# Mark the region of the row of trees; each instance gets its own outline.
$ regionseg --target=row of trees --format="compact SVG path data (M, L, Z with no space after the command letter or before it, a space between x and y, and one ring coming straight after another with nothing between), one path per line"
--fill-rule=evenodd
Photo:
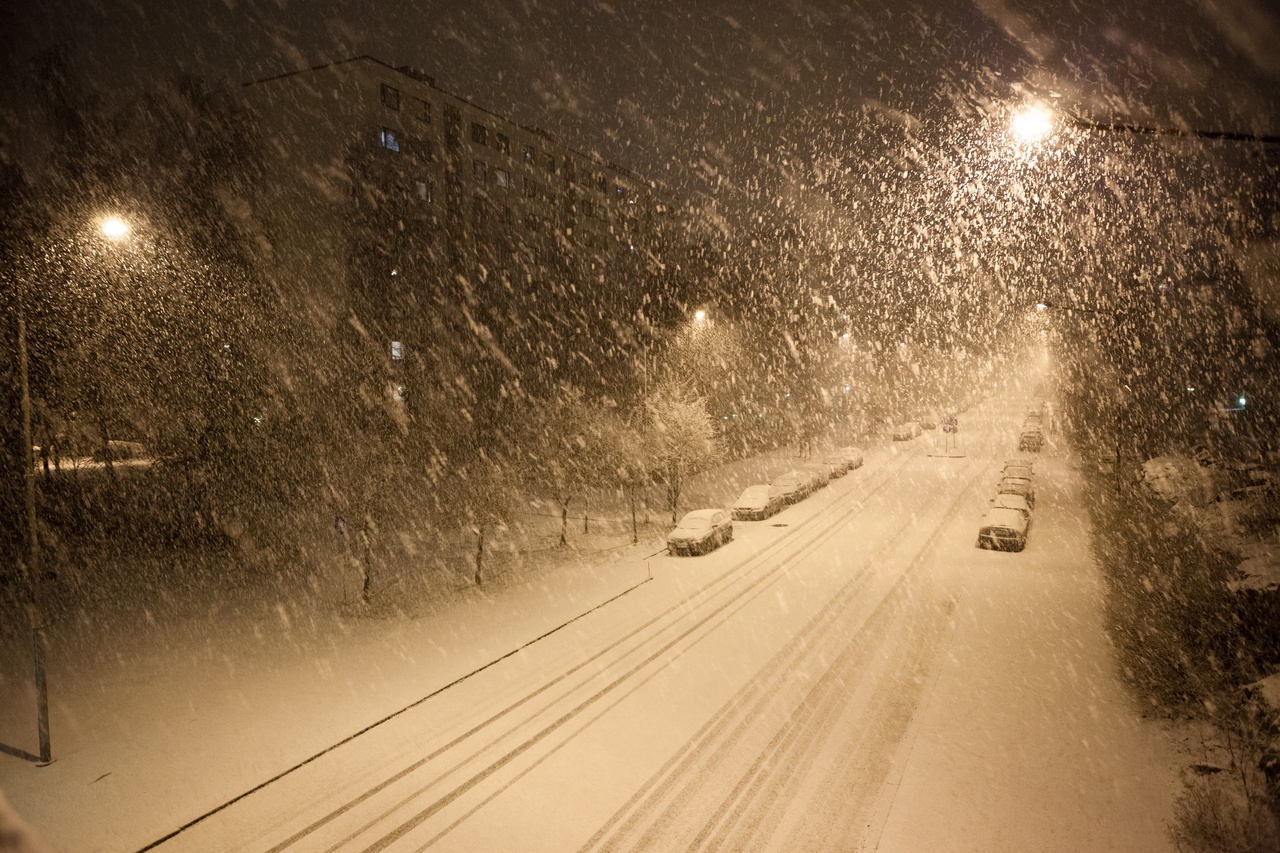
M918 338L904 349L911 322L880 315L884 298L859 311L830 300L831 283L848 259L818 228L761 221L759 230L736 237L702 219L679 219L641 234L620 234L617 249L574 246L554 233L533 235L451 205L443 227L414 216L378 151L346 152L348 242L315 250L340 252L347 281L332 283L344 296L341 312L326 312L271 273L274 235L255 214L255 188L267 179L254 127L233 99L184 80L108 108L91 100L52 55L41 73L53 150L48 166L30 179L5 161L3 294L7 319L21 306L28 322L36 443L82 454L121 438L144 440L161 457L185 508L173 527L212 530L289 565L306 551L325 561L324 549L310 549L305 531L339 529L369 572L402 549L405 536L467 524L484 531L506 518L513 494L553 498L566 521L569 505L589 487L608 487L634 496L643 484L662 483L674 518L686 478L724 450L735 455L770 446L805 444L864 417L897 418L945 401L958 350ZM6 512L15 517L21 458L16 377L10 372L6 400ZM93 232L95 218L110 210L128 211L134 232L114 243ZM390 339L404 342L401 360L387 351ZM712 313L704 323L692 319L699 304Z

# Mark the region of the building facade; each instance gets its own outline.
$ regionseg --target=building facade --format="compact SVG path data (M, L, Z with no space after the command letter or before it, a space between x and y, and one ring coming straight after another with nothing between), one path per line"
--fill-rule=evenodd
M611 370L623 370L636 351L630 329L660 284L665 258L681 231L682 213L672 195L623 168L568 147L538 129L522 126L436 87L428 75L363 56L246 84L243 97L262 134L269 178L256 191L256 215L264 230L263 263L290 309L311 316L320 329L356 324L365 340L376 343L384 355L393 399L415 393L407 366L417 363L421 382L450 381L468 371L462 362L490 360L489 374L528 384L605 382Z

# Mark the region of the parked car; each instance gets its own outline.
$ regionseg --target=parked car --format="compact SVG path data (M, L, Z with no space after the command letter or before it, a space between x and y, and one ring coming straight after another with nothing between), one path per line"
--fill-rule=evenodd
M729 513L722 509L701 509L688 512L667 536L668 549L672 555L694 555L706 553L732 540L732 521Z
M1035 459L1032 457L1015 457L1005 460L1005 469L1011 466L1024 467L1030 470L1034 471Z
M1035 430L1026 430L1021 434L1018 447L1019 451L1036 452L1040 451L1043 441L1043 434L1037 429Z
M1031 480L1025 478L1003 477L997 487L997 494L1014 494L1023 496L1031 508L1035 507L1035 488Z
M811 482L810 493L826 486L834 475L833 470L829 465L821 462L811 462L800 466L797 470L803 474L807 474Z
M763 484L748 487L735 502L731 511L734 520L762 520L779 512L788 503L786 492L778 486Z
M918 422L921 430L933 430L937 428L937 420L935 416L930 415L921 418Z
M1021 551L1025 548L1028 524L1028 519L1021 513L1014 509L992 508L983 518L977 541L977 547L985 549Z
M821 459L821 463L827 466L831 469L833 478L842 476L854 467L850 459L844 454L837 450L828 454Z
M811 476L799 470L793 469L773 479L770 484L782 490L788 503L794 503L808 496L815 488Z
M1024 496L1018 494L1008 493L999 493L990 502L993 508L1011 509L1022 513L1030 524L1032 510L1030 505Z
M859 448L851 446L841 447L836 451L844 456L849 460L850 468L855 469L862 467L864 463L864 452Z
M907 441L921 435L921 429L918 423L914 421L910 421L899 425L894 428L893 437L893 441Z
M1033 471L1031 467L1023 465L1006 464L1001 477L1016 477L1028 479L1033 479Z

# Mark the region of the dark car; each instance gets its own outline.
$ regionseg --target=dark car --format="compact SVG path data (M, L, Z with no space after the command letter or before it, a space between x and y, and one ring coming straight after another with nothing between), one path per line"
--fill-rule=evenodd
M677 527L668 534L667 541L668 549L672 555L696 555L706 553L732 540L732 521L728 512L722 509L701 509L689 512L681 520Z

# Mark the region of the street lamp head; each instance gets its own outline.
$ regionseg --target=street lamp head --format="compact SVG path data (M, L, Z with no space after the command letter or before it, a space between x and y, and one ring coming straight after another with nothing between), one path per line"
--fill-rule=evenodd
M1042 107L1028 107L1013 117L1011 126L1016 137L1025 143L1034 143L1046 136L1052 131L1052 116L1049 110Z
M115 216L110 216L103 219L100 226L103 234L107 237L113 240L118 240L122 239L128 235L130 231L130 227L128 223L119 217Z
M701 322L705 320L707 315L705 310L700 309L695 312L694 317L696 321Z

